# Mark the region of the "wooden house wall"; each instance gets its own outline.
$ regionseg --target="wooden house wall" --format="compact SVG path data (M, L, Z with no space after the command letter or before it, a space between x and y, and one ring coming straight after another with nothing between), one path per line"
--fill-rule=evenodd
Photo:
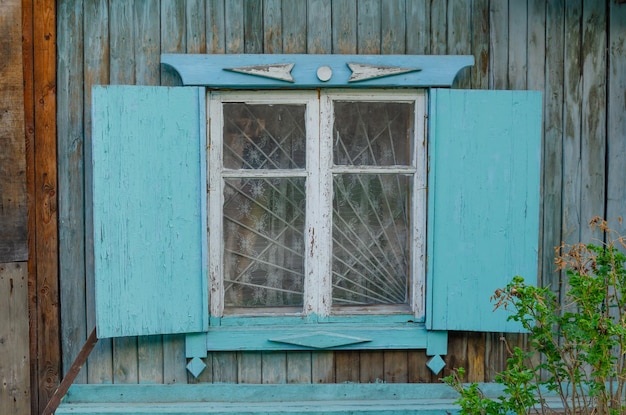
M544 135L540 267L540 281L559 291L563 276L553 271L553 246L590 238L587 222L595 215L615 219L626 214L626 5L614 0L209 0L150 0L130 2L123 0L58 0L56 7L57 48L58 236L63 367L66 372L94 324L93 284L88 271L94 263L90 253L90 219L84 215L90 184L85 174L85 160L89 160L91 85L100 84L178 85L178 77L159 65L160 53L320 53L401 54L473 54L477 65L460 73L455 88L541 90L544 97ZM280 353L212 353L206 360L207 368L197 382L342 382L346 381L433 382L439 380L425 368L426 357L424 351L324 352ZM192 383L185 370L184 341L182 335L100 340L77 382L102 383ZM500 334L451 333L446 367L466 366L470 381L492 380L506 357ZM520 335L505 335L510 343L524 342Z

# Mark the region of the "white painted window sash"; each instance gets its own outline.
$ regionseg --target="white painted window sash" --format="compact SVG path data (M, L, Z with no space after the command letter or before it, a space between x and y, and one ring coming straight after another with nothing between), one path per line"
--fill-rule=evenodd
M244 177L306 177L305 244L305 273L303 314L325 317L332 313L332 224L333 174L344 173L390 173L412 175L412 193L411 266L409 280L409 299L412 313L418 318L423 318L424 310L426 199L426 176L425 95L423 91L408 90L398 91L346 91L322 91L318 97L317 91L210 92L208 96L207 119L209 124L207 192L208 204L210 314L219 317L224 315L223 236L223 201L224 179ZM239 170L222 168L223 102L244 102L252 104L306 104L306 169ZM413 150L410 166L333 166L333 104L334 100L345 101L362 101L401 102L414 103L414 125ZM393 307L379 307L380 310L393 310ZM266 315L263 308L253 310Z

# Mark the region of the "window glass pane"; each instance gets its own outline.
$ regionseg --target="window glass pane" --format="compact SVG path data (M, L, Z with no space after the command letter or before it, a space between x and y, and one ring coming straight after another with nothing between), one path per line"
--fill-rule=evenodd
M413 104L405 103L375 102L342 102L338 101L334 103L333 154L335 165L366 165L375 166L408 165L412 164L411 153L412 148L411 141L413 126Z
M282 169L305 168L305 105L257 105L242 103L225 103L223 107L224 115L223 160L224 168L237 169Z
M392 174L338 174L334 176L333 217L332 238L333 305L388 304L403 304L407 302L407 291L410 257L409 247L410 205L410 175Z
M225 180L224 195L224 271L225 305L229 307L280 306L302 306L303 299L304 260L305 178L239 178Z

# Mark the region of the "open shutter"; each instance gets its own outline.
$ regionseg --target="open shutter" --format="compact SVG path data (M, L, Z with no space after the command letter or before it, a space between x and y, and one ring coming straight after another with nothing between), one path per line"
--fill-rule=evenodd
M541 94L533 91L498 91L433 89L430 95L428 250L427 275L427 328L435 330L506 331L520 331L521 327L506 320L509 314L502 310L494 311L490 298L496 289L504 286L517 274L532 283L536 282L538 266L541 136Z
M92 153L94 248L97 332L99 338L125 336L207 331L208 327L208 301L206 275L205 154L206 148L205 97L202 88L178 88L134 86L94 87L93 94L93 140Z

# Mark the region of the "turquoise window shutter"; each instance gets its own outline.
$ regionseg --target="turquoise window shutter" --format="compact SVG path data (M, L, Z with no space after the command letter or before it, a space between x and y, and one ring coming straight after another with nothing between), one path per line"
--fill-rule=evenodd
M536 283L538 262L541 138L541 96L539 92L432 89L430 95L429 170L427 272L427 328L435 330L504 331L520 331L521 327L506 321L509 314L501 309L494 312L490 297L496 289L504 286L517 274L529 281Z
M204 89L133 86L94 87L93 94L93 140L92 151L94 246L97 333L100 338L124 336L207 331L208 327L208 301L207 288L205 195L206 179L206 118Z

